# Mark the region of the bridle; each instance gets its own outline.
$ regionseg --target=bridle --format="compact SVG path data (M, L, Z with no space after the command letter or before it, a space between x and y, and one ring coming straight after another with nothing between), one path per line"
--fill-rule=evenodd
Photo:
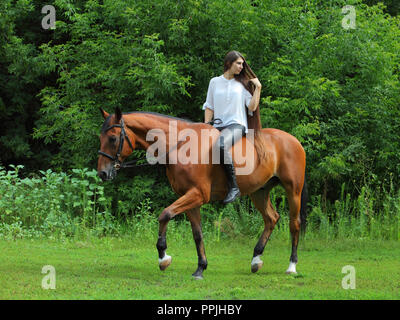
M113 128L121 128L119 144L117 153L114 157L111 155L99 150L98 153L99 154L108 158L114 161L113 167L118 170L122 167L123 167L122 163L119 158L120 158L121 152L122 152L125 139L132 150L134 150L134 148L127 134L126 133L124 126L124 121L122 117L120 123L121 124L115 124L108 127L103 131L106 132Z

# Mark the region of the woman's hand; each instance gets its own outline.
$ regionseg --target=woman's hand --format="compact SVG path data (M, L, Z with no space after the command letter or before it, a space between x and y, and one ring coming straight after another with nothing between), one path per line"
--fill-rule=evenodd
M262 86L258 78L254 78L249 80L250 81L254 84L256 89L255 90L253 94L253 96L248 107L249 110L251 111L255 111L258 105L259 105L261 89Z
M255 78L248 80L253 83L257 89L258 87L260 90L262 86L259 80L257 79L259 78Z
M213 121L214 111L208 108L206 108L205 111L205 121L203 122L208 123L209 123L212 119Z

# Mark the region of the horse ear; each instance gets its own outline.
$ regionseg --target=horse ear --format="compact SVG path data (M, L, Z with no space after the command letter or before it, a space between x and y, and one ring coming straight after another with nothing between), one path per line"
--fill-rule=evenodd
M117 122L119 122L122 117L122 113L119 107L116 107L115 112L116 123Z
M109 113L108 113L101 108L99 108L100 111L104 119L107 119L109 115Z

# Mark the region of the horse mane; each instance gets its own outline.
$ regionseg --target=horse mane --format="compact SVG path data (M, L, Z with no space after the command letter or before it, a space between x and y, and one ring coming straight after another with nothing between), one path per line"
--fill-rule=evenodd
M161 114L156 112L144 111L134 111L130 112L126 112L122 113L122 115L137 114L146 114L158 116L164 118L172 119L189 123L194 123L193 121L188 119L176 117L168 115ZM110 125L111 119L113 115L114 114L110 114L105 120L103 124L101 129L101 133L104 133L106 130Z
M188 119L176 117L168 115L162 114L156 112L146 111L133 111L131 112L123 113L123 115L126 114L148 114L157 116L165 118L173 119L176 120L190 123L194 123L193 121Z

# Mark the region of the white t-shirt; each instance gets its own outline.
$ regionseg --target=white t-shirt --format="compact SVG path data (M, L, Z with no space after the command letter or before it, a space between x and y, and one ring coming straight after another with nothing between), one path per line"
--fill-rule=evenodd
M246 108L250 103L252 96L248 90L238 81L234 78L229 80L222 75L221 76L215 77L211 79L209 84L206 101L203 105L203 110L208 108L214 111L214 119L219 118L223 121L218 125L213 125L216 127L221 127L236 123L243 125L246 129L246 133L248 132L248 128L246 110L252 115L252 112Z

